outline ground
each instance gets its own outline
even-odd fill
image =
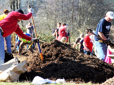
[[[28,67],[26,72],[20,76],[19,80],[22,81],[32,81],[35,76],[40,76],[44,78],[48,78],[52,80],[55,80],[59,78],[65,78],[65,79],[67,82],[72,81],[76,83],[85,83],[89,82],[102,84],[107,80],[110,78],[112,78],[114,75],[114,66],[112,65],[110,65],[97,58],[95,57],[97,56],[91,56],[85,55],[77,50],[73,48],[69,44],[65,44],[60,42],[56,40],[51,41],[53,42],[40,44],[41,49],[42,53],[42,54],[44,58],[45,59],[41,60],[39,52],[36,44],[36,47],[33,54],[29,51],[28,50],[26,54],[22,54],[26,51],[25,49],[23,50],[21,55],[17,55],[19,54],[16,52],[13,53],[13,57],[18,57],[20,61],[21,62],[25,60],[27,60],[27,65]],[[104,84],[105,85],[106,83]]]

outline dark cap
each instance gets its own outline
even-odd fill
[[[20,14],[24,14],[23,10],[19,9],[18,9],[15,11],[22,13]]]

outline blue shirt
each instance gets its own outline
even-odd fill
[[[100,20],[98,24],[96,29],[95,34],[99,36],[98,33],[98,32],[102,32],[106,38],[109,38],[109,34],[111,26],[111,22],[106,21],[104,18]],[[95,36],[95,39],[96,41],[101,40],[99,38]]]

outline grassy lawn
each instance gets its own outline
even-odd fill
[[[0,85],[34,85],[28,82],[0,82]]]
[[[8,82],[0,82],[0,85],[35,85],[33,84],[32,84],[28,82],[12,82],[14,83]],[[45,85],[100,85],[98,84],[86,83],[87,84],[84,83],[80,84],[70,83],[67,83],[63,84],[42,84]]]

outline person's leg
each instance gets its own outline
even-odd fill
[[[31,47],[27,48],[33,53],[33,47],[29,45],[32,43],[26,43]]]
[[[80,49],[80,52],[83,53],[84,53],[83,49]]]
[[[17,46],[18,46],[20,42],[17,42],[15,45],[14,50],[15,50]]]
[[[33,49],[35,49],[36,43],[33,43],[33,47],[32,45]],[[33,38],[35,38],[35,33],[33,33]]]
[[[105,59],[105,57],[107,53],[107,45],[103,43],[101,43],[97,41],[95,41],[95,47],[97,52],[97,56],[99,59],[104,61]]]
[[[6,42],[7,50],[8,53],[12,53],[11,48],[11,35],[10,35],[6,37],[5,38]]]
[[[97,53],[94,42],[93,45],[93,50],[96,56],[97,56]]]
[[[4,39],[1,34],[1,30],[0,32],[0,65],[4,63],[5,55],[4,43]]]
[[[89,55],[90,55],[90,52],[85,50],[84,49],[84,54]]]
[[[19,48],[20,42],[19,42],[16,48],[17,48],[17,51],[19,51]]]
[[[21,53],[23,48],[25,44],[24,42],[21,42],[19,48],[18,54],[20,54]]]
[[[27,43],[27,48],[28,50],[29,46]]]
[[[14,53],[17,47],[17,45],[18,47],[20,43],[21,42],[17,41],[12,52]],[[17,51],[18,51],[18,50],[17,49]]]
[[[18,35],[16,35],[16,43],[18,43],[18,45],[15,47],[17,51],[19,51],[19,45],[20,45],[20,42],[22,42],[19,39]],[[19,42],[19,43],[18,42]]]
[[[35,49],[35,43],[33,43],[32,48]]]

